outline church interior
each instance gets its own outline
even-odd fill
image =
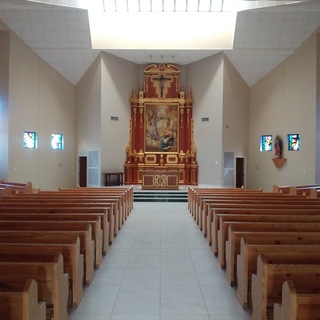
[[[254,320],[319,319],[320,309],[319,257],[320,105],[320,0],[264,1],[230,0],[0,0],[0,310],[4,320]]]

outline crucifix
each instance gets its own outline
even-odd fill
[[[153,80],[159,80],[160,96],[160,98],[163,98],[164,84],[165,80],[171,80],[172,78],[170,77],[166,78],[162,75],[158,78],[153,78]]]

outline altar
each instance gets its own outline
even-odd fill
[[[180,185],[198,185],[198,166],[196,158],[197,149],[193,137],[194,129],[192,111],[194,101],[190,88],[186,93],[180,83],[180,70],[176,65],[159,63],[147,66],[144,70],[144,83],[140,88],[138,92],[133,88],[130,99],[131,113],[129,132],[129,141],[126,147],[126,161],[124,165],[125,179],[124,184],[141,184],[143,189],[178,189]]]
[[[142,189],[161,190],[175,190],[179,189],[179,173],[178,171],[156,170],[158,171],[150,170],[143,170],[141,173],[142,185]]]

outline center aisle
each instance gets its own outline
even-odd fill
[[[202,235],[187,208],[187,203],[168,203],[164,202],[152,203],[143,202],[134,204],[134,208],[115,240],[90,286],[86,288],[84,297],[78,308],[70,314],[70,320],[235,320],[250,320],[250,314],[244,311],[237,300],[234,288],[230,287],[225,277],[224,271],[218,266],[216,257],[212,254],[211,249]]]

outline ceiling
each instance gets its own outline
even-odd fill
[[[270,7],[240,11],[237,15],[233,49],[224,51],[225,54],[249,86],[253,85],[289,56],[320,26],[320,0],[312,0],[299,3],[280,5],[284,2],[273,1]],[[33,2],[26,0],[0,0],[0,19],[22,39],[26,45],[74,85],[78,82],[102,50],[92,49],[88,15],[88,10]],[[145,64],[161,62],[185,65],[216,54],[222,52],[215,50],[153,50],[143,49],[135,50],[113,49],[104,51],[138,64]]]

